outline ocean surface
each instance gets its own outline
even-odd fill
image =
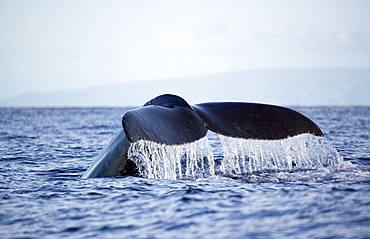
[[[316,122],[323,131],[327,142],[335,148],[344,160],[337,165],[306,169],[244,173],[237,177],[217,174],[211,177],[187,178],[174,180],[166,179],[150,179],[135,177],[101,178],[81,179],[82,175],[93,160],[121,128],[121,117],[127,109],[123,108],[0,108],[0,238],[213,238],[370,238],[370,107],[293,107]],[[217,147],[217,142],[211,137],[209,142]]]

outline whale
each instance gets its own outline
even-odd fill
[[[303,134],[309,134],[320,137],[324,137],[323,131],[310,119],[298,112],[286,107],[266,104],[241,102],[212,102],[189,105],[182,97],[171,94],[164,94],[151,99],[141,107],[125,112],[122,118],[122,128],[111,140],[107,146],[91,164],[81,178],[108,177],[138,175],[138,171],[134,162],[128,158],[128,150],[133,143],[143,140],[165,145],[181,145],[194,142],[205,137],[208,131],[228,137],[257,140],[278,140]]]

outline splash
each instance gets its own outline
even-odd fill
[[[248,175],[255,173],[268,172],[284,172],[315,169],[331,166],[336,166],[343,162],[342,158],[333,146],[323,137],[319,137],[309,134],[304,134],[280,140],[256,140],[227,137],[225,136],[208,134],[207,136],[197,141],[191,143],[180,145],[169,145],[161,144],[149,141],[141,140],[131,144],[128,151],[128,158],[135,162],[142,177],[147,178],[176,180],[177,179],[190,179],[210,177],[215,175],[215,167],[217,170],[216,174],[227,176]]]
[[[229,175],[248,174],[259,172],[271,172],[299,170],[314,169],[324,167],[337,165],[343,161],[343,159],[332,145],[326,141],[325,137],[319,137],[309,134],[304,134],[280,140],[254,140],[228,137],[219,135],[223,151],[223,159],[220,168],[223,174]]]
[[[206,137],[191,143],[180,145],[166,145],[144,140],[137,141],[131,145],[128,151],[128,157],[135,162],[141,175],[146,178],[167,179],[175,180],[185,178],[195,178],[211,176],[215,175],[214,168],[214,161],[211,147],[207,137]]]

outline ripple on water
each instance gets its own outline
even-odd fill
[[[307,115],[320,125],[326,135],[326,139],[337,148],[345,160],[336,167],[327,167],[299,170],[258,172],[225,177],[218,174],[223,153],[221,142],[209,137],[209,143],[214,151],[215,176],[171,180],[128,177],[114,178],[101,178],[82,180],[79,177],[119,128],[123,109],[116,108],[96,109],[0,109],[0,121],[7,124],[0,131],[0,151],[0,230],[6,238],[193,238],[365,238],[370,234],[369,225],[370,187],[369,152],[370,144],[366,134],[369,130],[369,107],[353,109],[314,107],[302,108]]]

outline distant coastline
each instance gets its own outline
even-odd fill
[[[157,95],[165,93],[172,93],[185,97],[191,104],[209,101],[243,101],[295,106],[309,106],[370,105],[370,68],[313,68],[309,69],[272,69],[234,72],[195,77],[120,83],[119,84],[79,89],[44,92],[31,92],[0,100],[0,107],[50,107],[119,106],[128,107],[141,105]]]

